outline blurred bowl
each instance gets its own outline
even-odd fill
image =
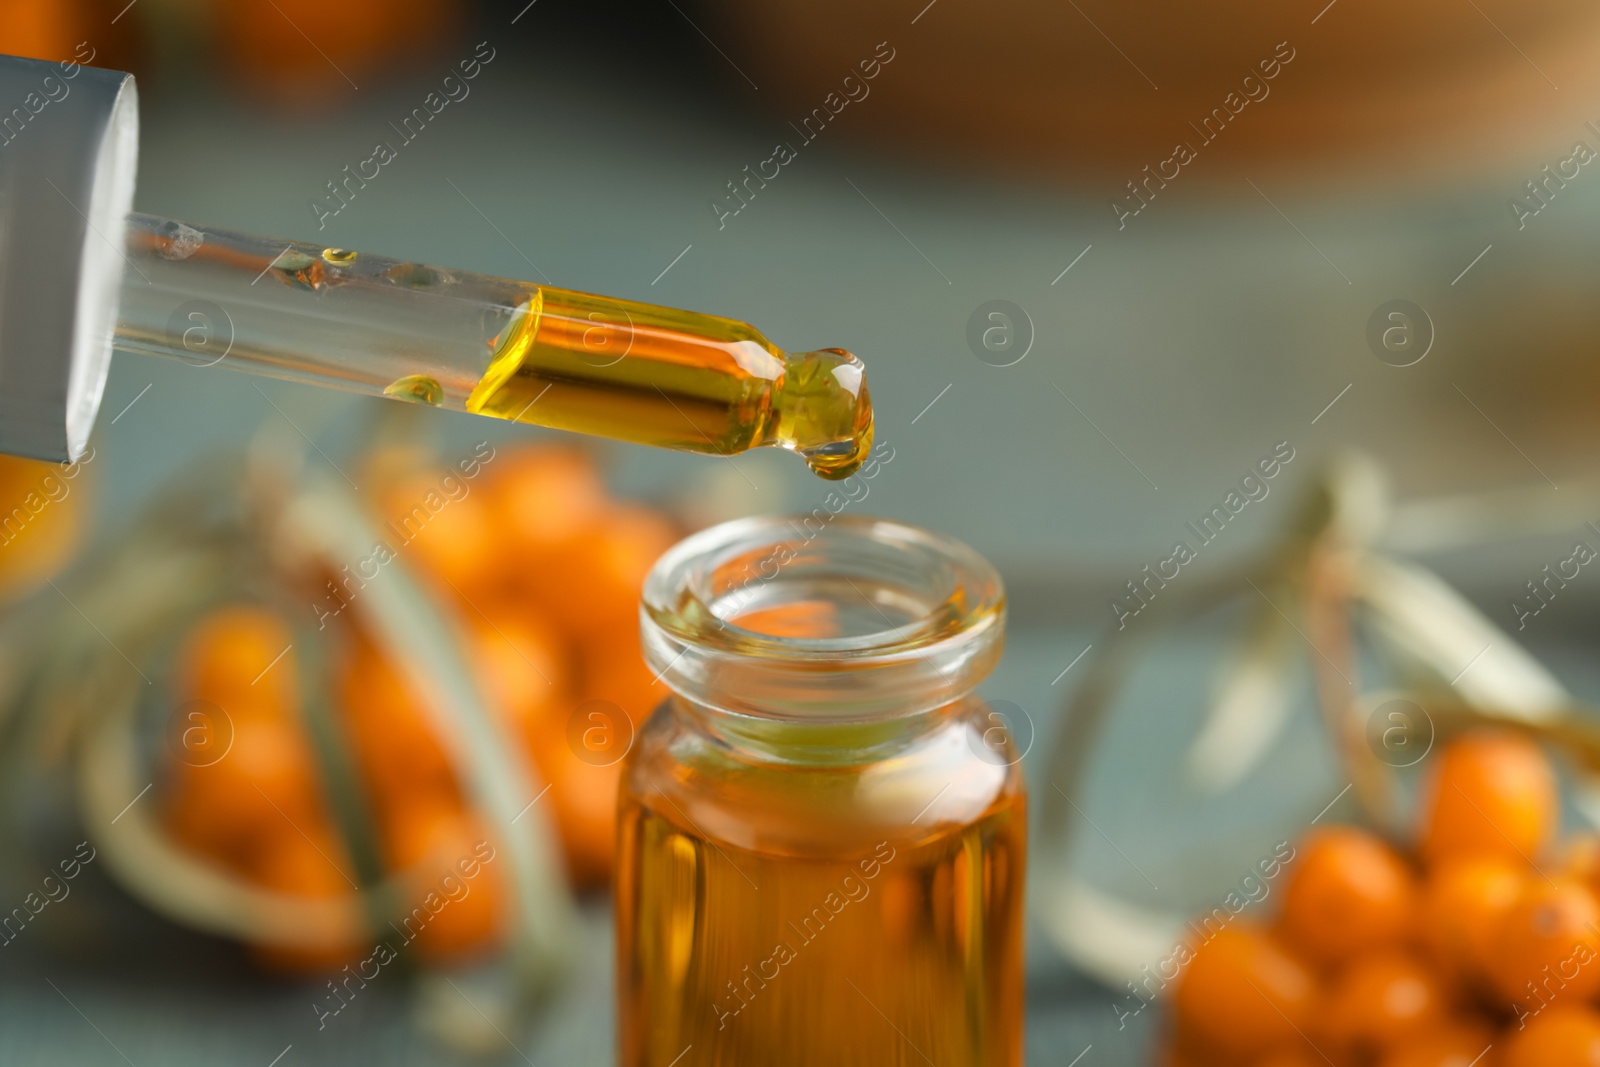
[[[797,121],[817,107],[884,41],[895,53],[855,106],[839,109],[851,138],[895,143],[941,162],[997,171],[1136,179],[1186,141],[1204,158],[1204,173],[1291,169],[1313,174],[1359,162],[1391,181],[1396,169],[1433,173],[1482,161],[1491,154],[1550,135],[1577,136],[1587,115],[1582,109],[1600,84],[1600,9],[1571,0],[1546,0],[1516,5],[1499,0],[1380,5],[1362,0],[1310,0],[1289,6],[1253,0],[1198,6],[1137,0],[1123,4],[1007,0],[983,5],[780,0],[756,6],[716,0],[710,5],[739,41],[728,52],[784,117]],[[1236,110],[1211,147],[1199,127],[1214,108]]]

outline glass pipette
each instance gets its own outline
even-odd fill
[[[306,243],[274,240],[136,214],[130,216],[115,346],[119,349],[414,402],[643,444],[727,456],[769,444],[798,452],[817,475],[843,479],[861,466],[872,446],[873,416],[862,363],[841,348],[789,355],[751,326],[732,320]]]

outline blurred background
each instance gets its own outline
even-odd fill
[[[1325,667],[1359,663],[1422,711],[1405,728],[1506,719],[1552,763],[1566,801],[1529,848],[1584,841],[1586,701],[1600,698],[1592,647],[1600,588],[1574,543],[1600,549],[1594,231],[1600,207],[1600,12],[1571,0],[1430,2],[1398,10],[1366,0],[1106,4],[495,0],[0,0],[0,52],[134,71],[142,100],[138,211],[723,315],[752,323],[787,351],[847,347],[868,365],[880,440],[893,448],[862,509],[952,533],[999,565],[1011,595],[1009,653],[984,693],[1009,707],[1038,808],[1027,1012],[1030,1063],[1264,1063],[1269,1042],[1230,1053],[1157,1006],[1130,1014],[1127,982],[1164,957],[1174,916],[1209,911],[1277,845],[1334,820],[1365,827],[1425,883],[1403,827],[1430,765],[1350,741],[1383,701],[1328,702]],[[116,357],[90,455],[70,468],[0,459],[4,829],[0,836],[0,950],[0,1063],[610,1063],[609,882],[616,760],[663,692],[639,659],[634,604],[649,564],[679,536],[717,520],[819,508],[830,488],[782,452],[710,459],[576,438],[131,355]],[[1314,617],[1329,559],[1351,560],[1351,595],[1430,680],[1416,683],[1376,639],[1333,654]],[[447,875],[464,888],[395,961],[371,962],[370,924]],[[379,583],[339,566],[421,504],[429,518]],[[331,200],[329,188],[423,105],[434,119],[353,196]],[[1081,727],[1086,686],[1113,647],[1137,659],[1103,724]],[[417,663],[467,687],[459,720],[424,707],[401,665]],[[1492,1037],[1511,1015],[1447,973],[1437,994]],[[1340,1063],[1391,1063],[1358,1002]],[[483,856],[485,810],[519,811],[517,844]],[[1363,759],[1397,776],[1393,820],[1363,781]],[[430,105],[467,60],[478,64],[465,95]],[[1337,990],[1344,972],[1311,952],[1316,981]],[[1220,507],[1228,520],[1213,538],[1192,527]],[[1171,578],[1175,541],[1199,550]],[[1113,913],[1080,907],[1087,882]]]

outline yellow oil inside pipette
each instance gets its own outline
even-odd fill
[[[816,474],[837,480],[855,472],[870,451],[873,432],[872,412],[861,362],[847,352],[831,349],[795,355],[784,354],[750,325],[717,317],[542,286],[530,293],[498,340],[488,369],[465,403],[475,413],[666,448],[727,456],[769,443],[798,452]]]

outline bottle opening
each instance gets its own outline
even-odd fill
[[[683,697],[709,707],[741,714],[837,721],[912,714],[946,704],[970,692],[997,662],[1003,641],[1004,591],[998,574],[980,555],[958,541],[905,524],[843,515],[817,530],[814,519],[752,518],[719,525],[686,539],[663,556],[646,581],[641,614],[647,660],[662,682]]]

